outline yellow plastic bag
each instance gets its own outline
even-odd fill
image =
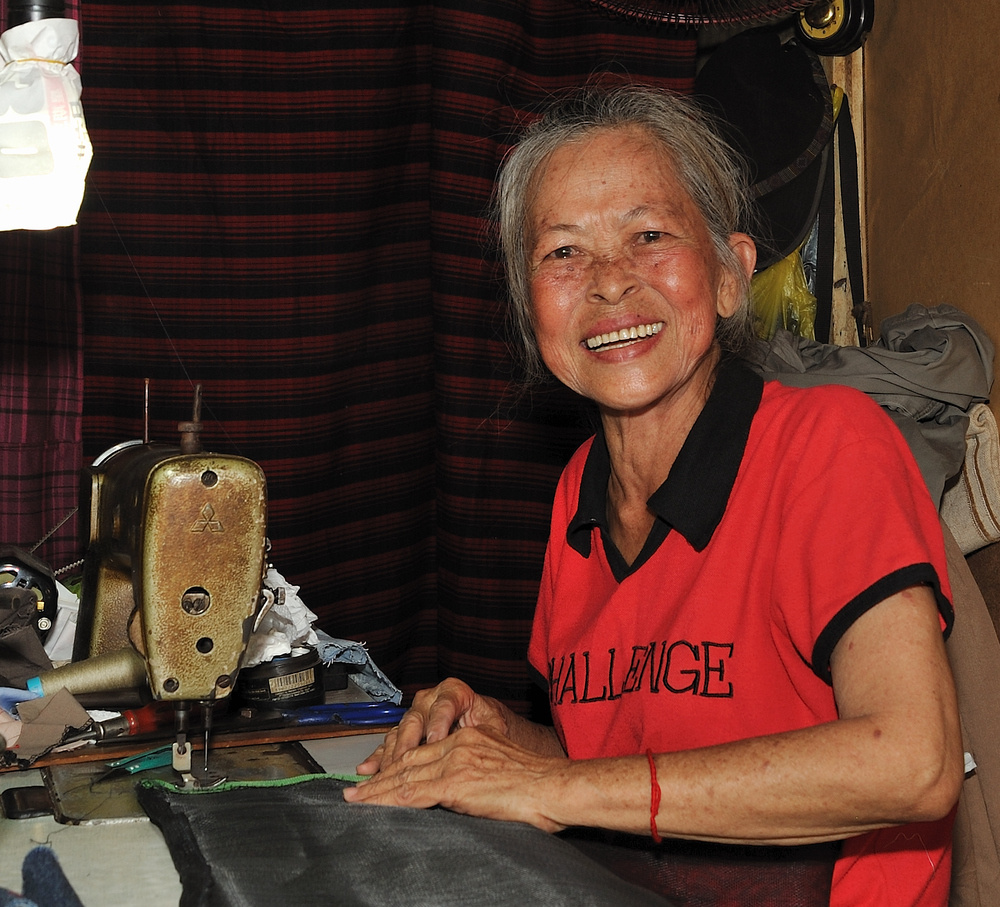
[[[753,302],[755,330],[759,337],[768,341],[778,329],[784,329],[808,339],[815,339],[816,298],[811,292],[804,272],[800,249],[796,249],[790,255],[753,276],[751,283],[751,297]]]

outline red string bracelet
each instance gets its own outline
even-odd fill
[[[656,768],[653,753],[651,749],[647,749],[646,753],[649,765],[650,773],[651,794],[650,817],[650,826],[653,840],[656,844],[663,842],[658,830],[656,821],[661,799],[661,790],[657,781]]]

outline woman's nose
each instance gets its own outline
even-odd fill
[[[616,255],[593,259],[591,264],[592,274],[590,299],[596,303],[614,305],[620,302],[635,289],[637,282],[629,261],[625,256]]]

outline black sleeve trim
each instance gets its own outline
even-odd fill
[[[918,585],[929,585],[933,590],[938,608],[945,621],[944,635],[946,639],[950,633],[954,622],[954,612],[951,602],[944,596],[936,570],[930,563],[919,563],[902,568],[882,578],[851,601],[832,619],[819,636],[814,647],[811,666],[815,674],[827,684],[832,684],[830,661],[834,649],[846,631],[860,616],[885,599],[908,588]]]
[[[530,680],[548,695],[549,689],[549,685],[546,677],[529,662],[528,667],[529,676]]]

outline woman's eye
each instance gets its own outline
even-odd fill
[[[664,234],[660,231],[644,231],[638,235],[641,243],[649,244],[658,241]]]
[[[548,256],[555,259],[565,259],[571,257],[573,253],[572,247],[566,246],[553,250]]]

